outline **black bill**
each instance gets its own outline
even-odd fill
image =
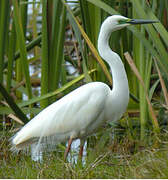
[[[153,23],[157,23],[159,22],[154,20],[150,20],[136,19],[132,19],[126,23],[135,24],[148,24]]]

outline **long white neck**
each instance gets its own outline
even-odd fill
[[[98,40],[98,49],[99,53],[104,60],[109,64],[112,74],[113,86],[110,97],[109,102],[109,105],[111,105],[110,103],[114,103],[114,100],[115,100],[121,103],[123,107],[121,110],[121,111],[125,111],[126,108],[128,104],[129,96],[129,90],[127,77],[124,66],[119,56],[119,55],[112,51],[110,47],[109,46],[109,40],[111,33],[112,32],[117,29],[115,29],[109,28],[108,24],[105,23],[107,22],[104,22],[101,27]],[[112,101],[113,99],[113,102],[110,101]],[[120,112],[123,113],[125,112]]]

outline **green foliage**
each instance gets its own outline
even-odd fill
[[[103,179],[105,178],[109,179],[116,178],[124,178],[133,179],[135,178],[140,179],[152,178],[157,179],[168,178],[167,166],[168,162],[167,155],[168,155],[167,146],[167,132],[161,137],[160,141],[163,141],[163,143],[159,143],[159,147],[155,148],[151,138],[148,143],[151,147],[146,147],[138,142],[136,134],[132,135],[132,136],[128,134],[121,138],[118,136],[111,142],[112,139],[108,139],[105,144],[102,144],[106,138],[102,138],[94,148],[89,147],[87,151],[87,155],[84,159],[85,163],[82,165],[80,161],[76,164],[67,162],[65,163],[62,159],[63,155],[63,151],[58,151],[48,154],[44,154],[44,159],[41,163],[32,161],[30,156],[28,156],[23,152],[19,153],[19,155],[10,153],[7,144],[7,138],[9,134],[1,134],[2,139],[0,139],[2,144],[3,144],[3,148],[1,151],[4,155],[0,157],[1,168],[0,169],[0,178],[23,178],[21,179],[29,178],[27,179],[44,178],[42,179],[50,178],[54,179],[59,178],[61,179],[64,178],[68,179],[73,178],[86,178],[90,179],[95,178]],[[71,152],[72,159],[76,152]],[[108,135],[111,130],[107,128]],[[120,129],[115,128],[116,131],[121,131]],[[2,148],[1,144],[0,148]]]

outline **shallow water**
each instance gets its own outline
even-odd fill
[[[77,164],[78,157],[80,145],[80,140],[78,139],[74,141],[73,140],[73,144],[72,142],[70,153],[68,155],[67,160],[68,162],[73,164]],[[31,158],[32,160],[37,162],[37,161],[42,163],[43,161],[43,155],[42,151],[37,151],[37,145],[32,145],[31,148]],[[87,142],[86,140],[84,146],[83,151],[82,164],[84,165],[86,164],[86,160],[85,160],[87,153],[87,149],[86,151],[87,146]],[[68,145],[68,141],[66,144],[66,148]]]
[[[74,141],[73,142],[71,146],[71,152],[69,153],[67,158],[68,162],[72,163],[73,164],[77,164],[78,157],[80,145],[80,140],[78,139]],[[87,147],[87,142],[86,140],[84,146],[83,151],[83,155],[82,160],[83,166],[86,162],[86,160],[85,160],[87,153],[87,149],[86,151]],[[68,144],[67,142],[66,147]]]

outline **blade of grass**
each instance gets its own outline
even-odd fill
[[[38,37],[34,39],[29,43],[26,45],[26,51],[29,51],[33,49],[33,48],[41,43],[42,35],[39,35]],[[19,58],[20,56],[20,51],[17,51],[15,54],[15,60]]]
[[[0,82],[0,91],[4,98],[7,102],[8,104],[15,113],[19,119],[20,118],[24,123],[27,123],[29,121],[27,117],[26,116],[14,101],[11,96],[10,96],[6,90],[2,85]]]
[[[149,97],[150,101],[151,101],[154,94],[154,92],[156,89],[156,88],[158,85],[160,81],[159,78],[152,86],[150,89],[149,93]]]
[[[27,54],[26,50],[24,34],[22,26],[20,10],[19,11],[18,1],[16,0],[11,1],[13,2],[14,10],[14,19],[16,31],[18,41],[19,45],[20,52],[22,65],[23,67],[25,77],[26,81],[26,85],[28,94],[28,98],[31,99],[32,97],[32,92],[30,80],[29,71],[29,67],[27,59]]]
[[[168,107],[168,95],[166,87],[163,79],[161,73],[157,64],[157,62],[155,58],[154,60],[155,64],[159,77],[161,85],[163,92],[166,104]]]
[[[47,21],[47,2],[46,0],[42,0],[42,63],[41,67],[42,65],[41,76],[41,95],[47,94],[48,92],[48,38]],[[40,102],[41,107],[44,108],[48,105],[48,99],[45,99]]]
[[[13,114],[9,114],[8,117],[12,119],[18,123],[22,125],[24,125],[24,123],[17,117]]]
[[[6,34],[8,31],[8,26],[7,28],[8,23],[7,23],[9,15],[9,1],[5,1],[4,0],[0,1],[0,28],[1,26],[0,31],[0,75],[1,73],[0,78],[0,83],[3,83],[3,68],[4,60],[5,46],[6,42],[5,40]]]
[[[27,18],[28,12],[27,14],[28,4],[28,0],[20,0],[20,4],[21,14],[21,19],[23,30],[24,36],[26,36],[27,24]]]
[[[128,52],[124,53],[124,55],[130,66],[133,71],[142,85],[144,89],[146,98],[149,108],[149,110],[150,110],[153,121],[154,128],[155,132],[159,132],[159,125],[154,111],[150,101],[148,95],[145,85],[140,74],[133,61],[132,58]]]
[[[8,53],[9,51],[8,58],[8,65],[7,80],[7,91],[10,92],[12,77],[13,68],[14,56],[16,44],[16,34],[14,22],[12,24],[11,36],[10,34],[9,41],[9,48]]]
[[[32,26],[32,33],[33,39],[37,38],[38,36],[38,26],[36,21],[37,19],[36,18],[38,15],[39,10],[41,6],[41,3],[40,5],[41,2],[37,5],[35,2],[36,2],[36,0],[33,0],[34,4],[33,2],[32,7],[33,5],[32,10],[33,12],[32,17],[30,23]],[[36,47],[34,49],[34,56],[39,56],[40,54],[40,48]]]
[[[31,114],[29,113],[34,114],[35,114],[35,115],[39,113],[41,110],[40,108],[32,108],[28,107],[25,107],[21,108],[21,109],[24,114]],[[0,115],[6,115],[4,114],[9,115],[11,113],[12,115],[13,111],[10,107],[2,107],[1,105],[0,110]]]
[[[147,121],[147,105],[145,97],[144,88],[144,87],[141,83],[139,86],[139,91],[140,107],[140,115],[141,131],[141,140],[144,140],[145,136],[145,133]],[[138,55],[139,55],[138,59],[139,67],[139,72],[142,79],[144,83],[144,86],[145,84],[146,86],[146,82],[147,78],[145,78],[146,74],[145,73],[146,64],[144,60],[145,60],[145,51],[144,47],[141,42],[140,44],[139,51]],[[143,35],[144,37],[145,33],[144,27],[141,27],[141,32]],[[146,90],[147,92],[147,87],[145,86]]]
[[[61,75],[63,66],[64,50],[65,33],[66,21],[66,12],[65,8],[62,3],[62,2],[57,1],[53,1],[53,5],[49,7],[51,7],[53,8],[49,10],[51,11],[48,15],[48,19],[52,20],[51,24],[49,25],[51,32],[49,37],[51,40],[49,46],[50,46],[49,51],[49,80],[50,78],[49,86],[49,90],[52,91],[53,91],[58,88],[60,84],[62,85],[61,79]],[[50,101],[50,103],[54,101],[55,101],[55,97],[49,99]]]
[[[56,59],[56,66],[54,78],[53,83],[54,81],[55,86],[54,90],[55,89],[59,87],[59,84],[61,76],[62,64],[63,60],[64,48],[65,32],[66,18],[66,10],[64,6],[62,6],[61,18],[61,22],[58,36],[59,37],[58,40],[57,48]]]

